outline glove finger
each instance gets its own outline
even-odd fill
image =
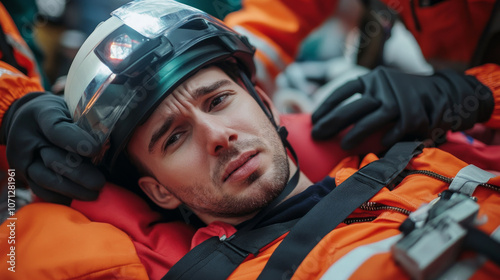
[[[382,139],[382,145],[389,147],[400,141],[421,141],[425,139],[430,136],[437,139],[436,135],[444,135],[446,130],[442,130],[442,129],[434,131],[434,136],[432,135],[433,131],[430,128],[430,121],[426,114],[422,113],[418,117],[418,112],[414,112],[408,116],[403,115],[397,120],[397,124],[392,127],[384,136]],[[406,112],[409,110],[405,110]]]
[[[95,200],[98,196],[99,192],[90,190],[83,187],[54,172],[46,167],[41,160],[37,159],[28,167],[27,172],[30,179],[32,181],[41,188],[35,189],[32,190],[38,195],[37,191],[41,193],[39,189],[45,189],[49,191],[55,192],[57,194],[71,198],[88,201]]]
[[[101,190],[105,183],[105,178],[98,168],[91,164],[88,158],[86,158],[74,153],[68,152],[57,147],[45,147],[40,150],[40,155],[45,165],[51,169],[56,173],[65,177],[71,181],[91,191],[97,191]]]
[[[377,131],[378,131],[388,124],[394,122],[397,117],[396,115],[387,113],[382,110],[379,110],[374,113],[363,119],[356,124],[344,137],[341,142],[341,146],[344,150],[348,150],[352,149],[360,144],[365,140],[372,134]]]
[[[30,188],[36,196],[43,200],[43,201],[48,202],[66,205],[70,206],[72,199],[68,197],[49,190],[45,189],[41,187],[37,184],[30,180],[29,181],[29,186]]]
[[[42,110],[38,113],[37,118],[38,123],[43,134],[49,141],[57,146],[65,149],[69,151],[77,153],[83,156],[91,157],[95,155],[100,151],[101,145],[86,131],[77,126],[72,120],[66,108],[56,107]]]
[[[357,93],[360,93],[364,91],[364,84],[358,79],[350,81],[345,84],[330,94],[331,95],[327,98],[325,100],[312,115],[312,122],[315,123],[325,116],[335,108],[342,102],[351,96]]]
[[[355,123],[375,110],[380,107],[380,102],[372,98],[362,98],[353,102],[335,109],[323,117],[313,126],[312,135],[313,139],[318,140],[325,140],[331,138],[342,130]]]
[[[383,146],[388,147],[389,147],[400,141],[401,141],[405,134],[405,132],[401,125],[396,125],[392,128],[383,136],[381,141]]]

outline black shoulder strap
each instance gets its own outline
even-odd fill
[[[249,231],[239,231],[229,238],[219,238],[215,236],[205,241],[193,249],[171,268],[167,274],[161,280],[183,279],[194,280],[226,279],[250,254],[257,255],[259,250],[290,230],[296,222],[295,220],[284,223],[275,224]]]
[[[389,186],[407,165],[413,156],[421,152],[422,147],[421,143],[400,143],[395,146],[387,153],[385,157],[366,166],[350,177],[321,200],[311,211],[298,221],[294,220],[286,223],[270,225],[262,228],[247,230],[241,230],[229,238],[221,239],[217,237],[212,237],[194,248],[172,267],[162,280],[181,279],[226,279],[250,254],[257,255],[260,249],[267,245],[285,233],[291,231],[272,256],[261,275],[262,279],[282,279],[283,272],[294,271],[289,268],[296,268],[307,254],[320,240],[315,237],[322,237],[334,228],[359,206],[370,198],[384,186]],[[334,215],[324,215],[332,210],[336,211]],[[347,200],[346,196],[352,198]],[[310,230],[314,228],[314,233]]]
[[[404,170],[413,156],[420,153],[423,147],[421,143],[411,142],[397,143],[383,158],[367,165],[351,176],[333,190],[302,218],[294,226],[272,255],[258,279],[290,279],[295,270],[301,263],[305,257],[323,237],[335,228],[363,203],[372,197],[385,186],[391,186],[400,173]]]

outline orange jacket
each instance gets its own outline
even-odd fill
[[[2,264],[0,279],[160,279],[190,248],[190,243],[194,230],[183,222],[163,222],[160,214],[151,210],[145,201],[129,191],[108,183],[101,192],[97,201],[74,201],[71,207],[49,203],[38,202],[29,204],[23,207],[0,226],[0,260]]]
[[[437,197],[442,192],[448,188],[448,184],[427,175],[414,174],[408,176],[392,191],[385,188],[375,195],[367,204],[374,207],[359,208],[350,215],[348,219],[355,219],[376,218],[370,222],[355,222],[348,224],[341,224],[320,241],[298,268],[292,279],[317,279],[321,277],[328,279],[410,279],[407,273],[395,263],[390,251],[390,247],[398,238],[399,233],[398,227],[407,217],[404,211],[414,212],[422,203],[428,203]],[[409,169],[431,171],[452,179],[467,164],[440,149],[429,148],[410,162]],[[500,229],[500,193],[484,187],[478,187],[473,194],[477,198],[480,205],[479,216],[485,215],[488,219],[486,223],[481,225],[480,229],[490,234],[496,229]],[[256,279],[271,255],[284,238],[286,234],[266,247],[255,257],[249,258],[233,272],[230,279]],[[336,168],[332,171],[331,176],[335,176],[337,185],[341,183],[361,167],[378,158],[372,154],[364,158],[361,162],[356,158],[347,158]],[[491,263],[487,262],[479,265],[472,279],[497,279],[500,275],[500,268]],[[460,261],[471,260],[478,256],[463,254]],[[500,176],[490,179],[489,183],[500,185]]]
[[[484,124],[489,127],[499,129],[500,127],[500,66],[495,64],[485,64],[487,65],[480,66],[467,70],[466,73],[468,75],[475,76],[480,82],[488,87],[492,91],[495,102],[495,106],[492,115],[489,120]]]
[[[8,238],[0,238],[0,258],[2,262],[2,268],[0,275],[1,279],[124,279],[149,279],[145,269],[137,255],[131,239],[126,233],[109,224],[92,222],[81,213],[66,206],[48,203],[33,203],[22,208],[15,216],[3,223],[0,229],[0,235]]]
[[[30,92],[43,91],[44,90],[39,81],[38,77],[28,77],[12,66],[0,60],[0,123],[2,122],[3,116],[7,110],[14,101]]]
[[[128,275],[134,279],[160,279],[190,248],[211,235],[217,235],[232,230],[230,226],[220,226],[211,230],[200,230],[194,236],[194,229],[180,222],[163,222],[160,214],[153,211],[137,196],[121,188],[108,184],[101,192],[98,200],[89,202],[73,201],[72,208],[44,203],[34,203],[21,208],[14,217],[16,224],[14,232],[16,273],[7,271],[11,244],[7,243],[12,232],[8,226],[10,219],[0,225],[0,262],[7,265],[0,273],[0,279],[126,279]],[[321,180],[338,163],[344,158],[335,171],[338,183],[358,168],[359,160],[342,151],[337,139],[331,142],[313,142],[310,136],[302,131],[311,129],[310,115],[282,116],[282,122],[287,126],[290,133],[289,138],[297,153],[303,170],[313,181]],[[453,139],[442,147],[459,155],[467,161],[483,168],[500,171],[500,146],[491,146],[473,145]],[[446,169],[445,175],[450,175],[466,164],[461,161],[440,150],[431,149],[413,161],[418,168]],[[390,212],[380,213],[377,222],[354,224],[344,228],[369,231],[382,222],[387,224],[377,238],[381,239],[388,235],[397,234],[397,225],[407,216]],[[408,207],[415,209],[419,202],[429,199],[445,185],[437,185],[433,190],[424,187],[415,194],[423,197],[414,202],[414,194],[384,191],[374,199],[381,201],[403,197],[402,203],[408,204],[406,199],[413,199]],[[244,263],[240,269],[248,269],[253,263],[257,265],[251,276],[261,271],[257,259]],[[411,175],[408,179],[418,177],[422,184],[437,182],[419,175]],[[363,165],[376,158],[372,155],[360,163]],[[489,200],[493,203],[498,203],[498,194]],[[267,251],[258,256],[263,257],[272,251]],[[241,275],[241,270],[237,270],[233,276]],[[354,245],[342,250],[343,254]],[[354,213],[363,216],[364,212]],[[343,232],[335,230],[337,235]],[[495,206],[490,208],[499,209]]]

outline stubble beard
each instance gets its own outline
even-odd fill
[[[227,218],[240,217],[246,216],[255,213],[270,204],[274,199],[278,197],[285,187],[289,177],[289,165],[284,148],[281,144],[281,150],[277,149],[274,151],[284,151],[281,153],[275,152],[272,160],[274,171],[272,174],[268,174],[269,179],[263,177],[263,172],[259,170],[251,174],[245,181],[245,185],[251,187],[253,190],[252,195],[241,196],[225,195],[218,202],[216,207],[214,207],[210,214],[214,216]]]
[[[267,135],[274,135],[270,140],[271,145],[270,149],[273,151],[272,162],[272,166],[274,170],[271,174],[267,174],[267,178],[263,176],[263,170],[258,170],[245,179],[244,185],[253,188],[251,192],[243,191],[243,195],[235,195],[226,193],[218,197],[214,197],[207,189],[200,185],[190,189],[195,189],[199,191],[197,198],[189,203],[184,202],[187,207],[200,213],[204,213],[216,217],[225,218],[244,217],[255,213],[270,204],[283,191],[289,178],[289,164],[285,148],[275,130],[266,130]],[[235,156],[241,153],[241,149],[245,147],[258,147],[263,145],[263,141],[259,139],[255,139],[250,141],[242,141],[234,148],[227,151],[221,156],[217,165],[223,168]],[[218,190],[223,188],[220,178],[220,171],[215,171],[212,177],[212,183]]]

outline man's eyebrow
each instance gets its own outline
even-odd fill
[[[168,117],[159,129],[154,132],[150,140],[150,142],[148,146],[148,150],[150,154],[158,141],[170,128],[173,123],[174,119],[173,117]]]
[[[196,100],[197,99],[218,89],[221,87],[231,84],[231,81],[227,79],[221,79],[207,86],[203,86],[198,88],[194,90],[193,96]]]
[[[174,121],[174,117],[170,115],[165,121],[159,129],[154,132],[151,138],[149,143],[148,148],[149,153],[151,153],[153,149],[156,144],[168,131],[172,125]],[[207,86],[203,86],[195,89],[193,93],[194,99],[197,99],[218,89],[224,86],[231,84],[231,81],[227,79],[221,79]]]

